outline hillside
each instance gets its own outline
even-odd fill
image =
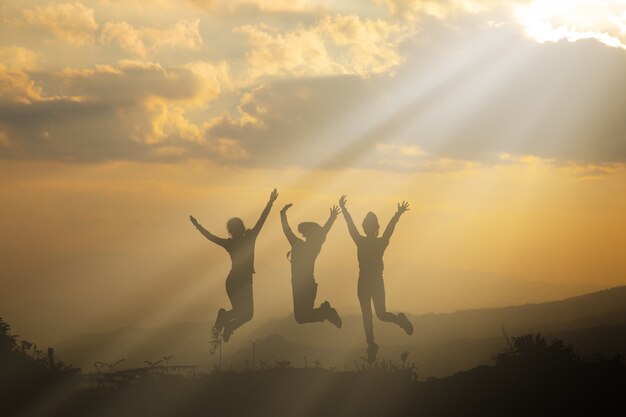
[[[505,346],[502,323],[509,335],[539,332],[561,338],[576,345],[584,353],[590,355],[597,351],[609,356],[619,352],[626,353],[626,314],[626,286],[607,290],[549,303],[460,311],[452,313],[411,316],[416,331],[410,338],[394,326],[375,322],[375,332],[381,346],[380,357],[396,359],[402,351],[409,351],[411,359],[418,364],[421,376],[442,376],[490,362],[491,354]],[[229,343],[222,346],[224,366],[239,370],[250,366],[251,348],[249,341],[260,340],[256,345],[256,361],[289,361],[298,366],[304,366],[304,355],[311,362],[318,360],[325,365],[345,369],[353,369],[353,361],[363,355],[363,335],[360,315],[344,316],[344,327],[339,330],[325,323],[300,326],[290,317],[244,326]],[[168,354],[174,354],[176,364],[197,364],[205,368],[217,362],[217,356],[210,356],[208,342],[211,323],[183,323],[158,329],[146,329],[129,327],[108,333],[94,333],[69,340],[56,346],[59,354],[75,365],[89,369],[94,360],[109,361],[125,358],[128,366],[143,366],[145,360],[155,361]]]

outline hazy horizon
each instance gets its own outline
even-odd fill
[[[183,324],[199,324],[211,327],[215,318],[212,314],[220,305],[199,305],[195,308],[210,311],[208,315],[193,314],[172,318],[168,321],[155,322],[149,318],[150,312],[158,310],[158,306],[154,306],[146,312],[131,314],[124,316],[106,318],[88,328],[82,327],[73,328],[68,322],[76,310],[76,305],[72,305],[62,300],[41,299],[37,301],[41,308],[48,311],[47,320],[33,321],[28,315],[20,314],[19,310],[4,309],[0,310],[0,316],[11,324],[14,331],[24,338],[37,343],[53,346],[59,343],[66,343],[73,339],[91,335],[97,335],[121,330],[125,328],[134,328],[148,330],[159,330]],[[583,290],[559,296],[551,296],[544,294],[535,298],[517,302],[509,302],[503,301],[499,304],[467,306],[438,311],[416,311],[404,310],[408,315],[415,316],[446,315],[477,310],[490,310],[539,304],[557,302],[621,287],[614,287]],[[267,324],[293,321],[293,311],[271,312],[256,313],[254,321],[246,333],[257,332]],[[361,316],[359,304],[355,304],[351,306],[337,306],[342,316]],[[539,286],[537,292],[545,287]],[[376,326],[385,327],[384,323]],[[542,283],[530,283],[536,285]]]

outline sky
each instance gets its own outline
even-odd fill
[[[399,201],[408,200],[412,209],[401,218],[384,261],[388,309],[424,313],[544,301],[626,284],[626,1],[364,0],[331,1],[299,0],[96,0],[77,2],[6,0],[0,4],[0,204],[0,313],[22,333],[50,342],[97,329],[108,329],[130,324],[159,325],[181,321],[210,321],[218,307],[229,305],[223,285],[230,265],[226,253],[203,238],[187,220],[190,213],[216,235],[226,236],[225,221],[236,215],[253,226],[274,187],[281,193],[256,245],[255,314],[260,318],[289,314],[292,307],[287,244],[277,214],[284,204],[293,203],[289,220],[325,222],[330,207],[344,193],[357,224],[370,209],[378,214],[384,227]],[[332,229],[317,262],[318,300],[330,300],[342,312],[356,312],[356,251],[341,217]]]

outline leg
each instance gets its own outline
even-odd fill
[[[368,344],[367,351],[367,359],[370,364],[373,364],[376,360],[376,358],[379,347],[374,341],[372,311],[371,302],[372,304],[372,294],[369,279],[359,276],[358,287],[358,295],[363,317],[363,321],[367,344]]]
[[[377,316],[380,320],[384,322],[388,322],[397,323],[397,317],[395,314],[391,313],[386,310],[386,306],[384,284],[382,277],[378,278],[372,279],[371,283],[372,295],[372,299]]]
[[[365,331],[366,341],[368,345],[375,345],[374,338],[373,329],[372,310],[371,303],[372,301],[368,283],[361,277],[359,277],[358,286],[358,296],[362,313],[364,329]]]
[[[218,333],[220,333],[229,319],[229,315],[225,309],[221,307],[218,311],[216,321],[215,319],[214,330]]]
[[[235,282],[237,278],[231,269],[226,279],[225,285],[227,294],[231,302],[232,310],[227,310],[221,307],[218,311],[217,316],[214,327],[220,333],[224,327],[233,319],[234,315],[233,311],[234,307],[233,299],[236,293]]]
[[[234,317],[235,302],[232,300],[236,297],[237,291],[237,284],[236,286],[237,277],[235,273],[231,270],[228,275],[225,282],[226,292],[228,296],[231,303],[231,310],[219,309],[218,312],[218,318],[223,326],[231,321]],[[216,323],[217,326],[217,320]]]
[[[239,327],[252,319],[253,315],[253,300],[252,277],[245,276],[243,277],[235,277],[227,281],[227,292],[232,305],[232,310],[226,312],[226,322],[223,335],[224,341],[228,341],[232,333]]]
[[[400,313],[396,315],[387,311],[386,306],[384,284],[382,276],[374,281],[372,287],[372,297],[377,316],[381,321],[394,323],[400,327],[410,336],[413,332],[413,326],[404,313]]]
[[[298,283],[293,285],[294,307],[294,316],[296,321],[300,324],[323,321],[326,317],[326,313],[320,308],[313,308],[317,292],[317,283],[313,282],[307,282],[305,283]]]

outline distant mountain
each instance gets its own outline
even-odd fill
[[[386,344],[396,345],[415,344],[435,344],[457,339],[476,338],[489,338],[502,336],[502,325],[511,334],[516,334],[539,331],[544,332],[556,329],[609,324],[604,319],[614,324],[626,323],[626,285],[558,301],[497,308],[489,308],[459,311],[450,313],[415,315],[408,315],[415,327],[415,333],[409,338],[396,326],[375,321],[376,338]],[[256,336],[263,337],[269,334],[278,334],[287,339],[314,346],[351,348],[362,345],[364,338],[360,315],[344,316],[344,329],[338,330],[326,323],[299,325],[290,317],[268,323],[260,329]]]
[[[380,357],[397,361],[404,350],[410,352],[409,361],[417,363],[419,376],[442,376],[490,362],[492,353],[505,347],[506,339],[502,329],[510,336],[539,332],[571,342],[584,354],[590,355],[597,351],[609,356],[619,353],[626,354],[626,286],[610,289],[554,302],[506,307],[459,311],[455,313],[415,315],[410,316],[416,331],[409,338],[397,326],[375,321],[375,335],[381,347]],[[295,366],[304,366],[306,355],[309,367],[317,360],[327,367],[354,368],[354,362],[364,356],[364,340],[361,317],[357,315],[343,316],[344,326],[340,330],[327,323],[299,325],[290,317],[262,322],[254,321],[241,328],[228,343],[222,345],[222,366],[240,369],[251,366],[251,341],[257,340],[255,355],[257,366],[261,362],[289,361]],[[89,369],[95,360],[111,362],[124,357],[124,367],[143,366],[145,360],[156,361],[166,355],[174,354],[171,364],[196,364],[205,369],[218,361],[218,355],[209,355],[210,322],[199,323],[182,323],[157,329],[127,327],[108,333],[93,333],[68,340],[56,346],[59,357],[77,366]]]

